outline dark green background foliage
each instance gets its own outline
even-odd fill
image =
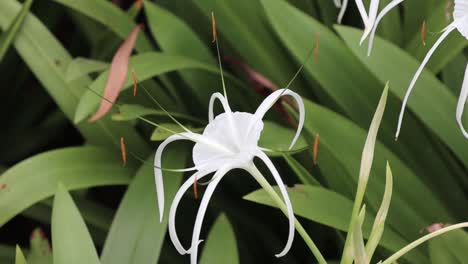
[[[288,186],[295,212],[326,258],[332,263],[340,258],[357,182],[361,154],[368,128],[385,83],[390,82],[389,98],[375,150],[375,158],[365,199],[367,214],[363,229],[364,237],[368,236],[384,190],[386,160],[392,165],[394,181],[392,201],[383,238],[373,261],[377,261],[421,236],[420,230],[434,223],[457,223],[468,219],[468,142],[459,131],[455,119],[455,107],[465,68],[467,40],[457,33],[452,34],[438,50],[421,76],[410,99],[399,141],[394,140],[397,116],[404,93],[421,60],[439,35],[427,32],[425,46],[421,44],[420,27],[425,20],[429,32],[438,32],[451,22],[446,15],[448,0],[408,0],[385,17],[379,29],[372,56],[367,58],[365,45],[359,46],[362,23],[352,3],[342,25],[335,25],[338,11],[331,0],[171,0],[145,1],[140,13],[132,1],[80,0],[36,0],[0,64],[0,117],[2,121],[0,157],[0,263],[14,263],[15,245],[19,244],[30,264],[66,263],[119,264],[142,263],[189,263],[189,257],[178,255],[166,234],[167,218],[159,224],[152,166],[153,155],[160,139],[167,137],[150,125],[136,120],[135,113],[144,114],[153,121],[164,124],[171,123],[142,90],[134,98],[130,76],[118,101],[128,112],[114,110],[97,123],[86,122],[101,101],[89,88],[102,92],[106,80],[108,65],[121,42],[139,22],[146,26],[138,38],[130,64],[141,82],[160,103],[188,127],[200,130],[206,125],[208,102],[211,93],[222,91],[215,46],[211,42],[211,11],[215,15],[230,104],[237,111],[253,112],[268,91],[254,82],[233,59],[247,65],[282,88],[288,83],[320,35],[317,56],[307,61],[291,88],[304,98],[306,110],[305,132],[297,147],[308,149],[296,154],[275,155],[274,162]],[[315,259],[297,234],[290,254],[278,260],[274,256],[284,245],[287,234],[287,220],[273,205],[248,174],[236,169],[224,179],[211,201],[202,232],[201,263],[314,263]],[[402,263],[467,263],[468,236],[462,231],[456,231],[418,248],[403,258]],[[285,150],[294,133],[285,117],[272,109],[259,145]],[[189,244],[198,203],[190,190],[179,208],[177,227],[183,243]],[[163,165],[172,168],[191,166],[191,145],[176,143],[165,152]],[[0,0],[0,27],[3,35],[21,9],[21,0]],[[186,174],[164,172],[167,207]],[[120,137],[125,137],[127,150],[148,161],[143,163],[129,154],[126,166],[121,163],[119,145]],[[320,134],[317,165],[312,163],[312,147],[315,134]],[[198,191],[202,194],[206,186],[199,186]],[[32,231],[39,226],[44,232]]]

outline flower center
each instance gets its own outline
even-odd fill
[[[234,112],[230,118],[227,113],[223,113],[217,116],[213,121],[208,124],[203,133],[203,136],[224,148],[224,150],[204,143],[196,143],[193,150],[193,159],[195,166],[199,166],[208,169],[217,169],[219,166],[228,162],[242,165],[252,160],[256,150],[258,149],[258,143],[263,127],[263,123],[260,119],[248,132],[250,124],[254,119],[254,115],[250,113],[240,112]]]

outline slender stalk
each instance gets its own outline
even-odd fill
[[[288,214],[286,206],[281,198],[270,184],[265,178],[255,165],[252,163],[248,170],[254,178],[260,185],[269,195],[278,206],[279,209],[287,216]],[[295,217],[295,227],[297,231],[301,236],[317,260],[319,264],[327,264],[325,259],[313,241],[307,233],[304,228],[299,221]]]
[[[380,263],[383,264],[390,264],[395,262],[402,256],[411,250],[415,248],[425,242],[433,238],[443,234],[447,232],[462,228],[467,228],[468,226],[468,222],[464,222],[446,227],[426,235],[414,241],[395,253],[387,259],[384,261]]]

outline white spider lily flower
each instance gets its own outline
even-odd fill
[[[454,21],[443,30],[441,35],[429,51],[415,74],[405,95],[399,117],[398,121],[398,125],[396,134],[396,138],[398,138],[400,131],[406,105],[409,97],[419,77],[428,61],[435,51],[450,33],[456,29],[466,38],[468,39],[468,0],[455,0],[454,11],[453,15]],[[468,138],[468,134],[463,127],[461,120],[462,115],[464,107],[468,94],[467,72],[465,72],[465,78],[459,99],[456,114],[456,118],[463,133],[466,138]]]
[[[258,144],[264,126],[262,120],[265,114],[281,96],[286,95],[293,97],[297,103],[299,111],[299,121],[295,136],[290,146],[290,150],[297,140],[303,127],[305,110],[301,97],[296,93],[287,89],[281,89],[274,92],[263,101],[254,114],[243,112],[232,112],[227,100],[222,94],[216,93],[212,95],[209,106],[209,123],[204,130],[203,134],[199,134],[189,131],[171,136],[164,141],[157,149],[154,163],[155,167],[154,171],[160,217],[162,221],[164,210],[164,192],[161,165],[161,159],[164,148],[170,143],[179,140],[189,140],[194,141],[195,145],[192,152],[194,165],[191,169],[196,171],[191,177],[184,182],[176,194],[171,206],[169,214],[169,234],[174,245],[180,254],[191,254],[191,263],[195,264],[197,260],[198,246],[201,241],[199,237],[206,210],[209,202],[216,187],[226,173],[233,169],[244,169],[255,177],[260,177],[251,172],[257,170],[252,160],[256,157],[262,160],[270,171],[279,188],[285,204],[289,221],[289,236],[285,247],[276,257],[284,256],[290,249],[294,238],[295,220],[291,203],[285,186],[278,172],[271,161]],[[203,178],[214,172],[212,180],[210,181],[202,199],[196,218],[193,231],[191,247],[187,250],[181,244],[176,233],[175,218],[178,205],[183,195],[190,187],[196,179]],[[216,100],[220,100],[225,112],[214,117],[213,107]]]
[[[364,32],[362,38],[361,36],[360,44],[362,44],[364,40],[368,37],[372,30],[377,16],[380,0],[371,0],[369,7],[369,11],[367,12],[362,0],[355,0],[356,4],[362,20],[364,24]],[[338,17],[338,23],[342,24],[341,23],[348,5],[348,0],[338,1],[335,0],[335,4],[340,10]]]
[[[372,49],[375,36],[378,25],[384,16],[388,13],[394,8],[404,1],[405,0],[393,0],[384,7],[375,20],[373,26],[372,24],[372,29],[370,33],[369,41],[368,46],[368,56],[370,56]],[[362,44],[362,39],[361,42]]]

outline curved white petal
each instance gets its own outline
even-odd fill
[[[340,25],[341,23],[348,5],[348,0],[343,0],[343,2],[341,4],[341,8],[338,16],[338,20],[337,20]]]
[[[406,93],[403,101],[401,110],[399,116],[397,130],[396,134],[396,138],[398,138],[400,131],[406,105],[409,97],[413,89],[415,84],[423,70],[425,66],[437,48],[442,42],[455,28],[454,23],[452,23],[443,33],[440,37],[435,43],[429,51],[418,69],[414,76]]]
[[[364,5],[362,1],[363,0],[355,0],[356,4],[362,20],[366,28],[367,27],[369,26],[368,21],[369,23],[369,17],[367,13]]]
[[[455,0],[454,11],[453,13],[454,21],[458,21],[457,22],[456,26],[458,30],[464,37],[468,39],[468,1],[466,0]]]
[[[378,25],[384,16],[389,12],[395,7],[402,2],[404,1],[402,0],[393,0],[393,1],[386,5],[379,14],[373,24],[372,29],[369,40],[368,47],[368,56],[370,56],[372,49],[375,36]]]
[[[164,196],[164,191],[162,174],[161,165],[161,160],[162,154],[166,146],[171,143],[175,141],[182,140],[190,140],[182,135],[190,134],[188,133],[182,133],[179,135],[173,135],[169,137],[161,143],[156,151],[155,155],[154,164],[154,171],[156,190],[158,202],[159,214],[160,218],[160,222],[162,222],[164,211],[164,203],[165,205]]]
[[[214,104],[217,98],[220,101],[226,113],[232,113],[232,111],[226,99],[221,93],[218,92],[213,94],[212,95],[209,102],[209,122],[212,122],[214,118]]]
[[[168,224],[170,238],[174,246],[181,255],[185,254],[190,253],[190,249],[186,251],[178,238],[176,230],[175,221],[176,214],[178,206],[182,198],[185,193],[194,183],[195,179],[199,180],[203,178],[210,173],[199,171],[195,173],[184,182],[177,192],[174,198],[170,208]]]
[[[253,129],[254,125],[259,121],[262,120],[267,111],[276,103],[280,96],[284,96],[288,95],[294,98],[296,102],[299,109],[299,121],[297,129],[295,136],[290,145],[288,149],[292,149],[300,135],[302,129],[304,124],[305,118],[305,109],[304,104],[300,95],[288,89],[279,89],[268,96],[261,104],[258,108],[255,113],[255,118],[253,118],[251,123],[248,128],[249,134]]]
[[[209,184],[203,196],[199,209],[197,213],[196,220],[194,226],[192,238],[192,244],[190,249],[191,259],[191,264],[196,264],[197,262],[198,250],[198,246],[200,242],[200,235],[201,229],[206,211],[210,200],[217,186],[223,177],[227,172],[234,167],[228,165],[224,167],[217,171],[213,177],[213,181]]]
[[[295,225],[295,219],[291,202],[285,186],[277,170],[272,162],[264,152],[258,151],[257,155],[265,164],[271,172],[279,188],[284,200],[287,209],[289,222],[289,233],[287,242],[285,248],[280,253],[275,256],[277,257],[281,257],[288,253],[292,245],[294,239]]]
[[[215,102],[217,98],[221,103],[228,118],[229,123],[231,127],[231,132],[236,143],[239,143],[238,133],[238,129],[235,125],[232,115],[233,115],[233,113],[226,98],[220,93],[217,92],[212,95],[210,99],[209,106],[209,120],[210,124],[213,121],[214,117],[214,102]]]
[[[341,0],[334,0],[334,3],[337,8],[340,8],[341,6]]]
[[[459,98],[457,105],[456,114],[456,119],[462,132],[464,136],[468,139],[468,133],[464,127],[463,125],[462,118],[464,110],[464,109],[468,95],[468,64],[465,72],[464,79]]]
[[[371,32],[374,27],[374,24],[376,20],[379,4],[379,0],[371,0],[370,6],[369,9],[369,15],[367,23],[365,26],[365,29],[360,41],[360,45],[361,45]]]

